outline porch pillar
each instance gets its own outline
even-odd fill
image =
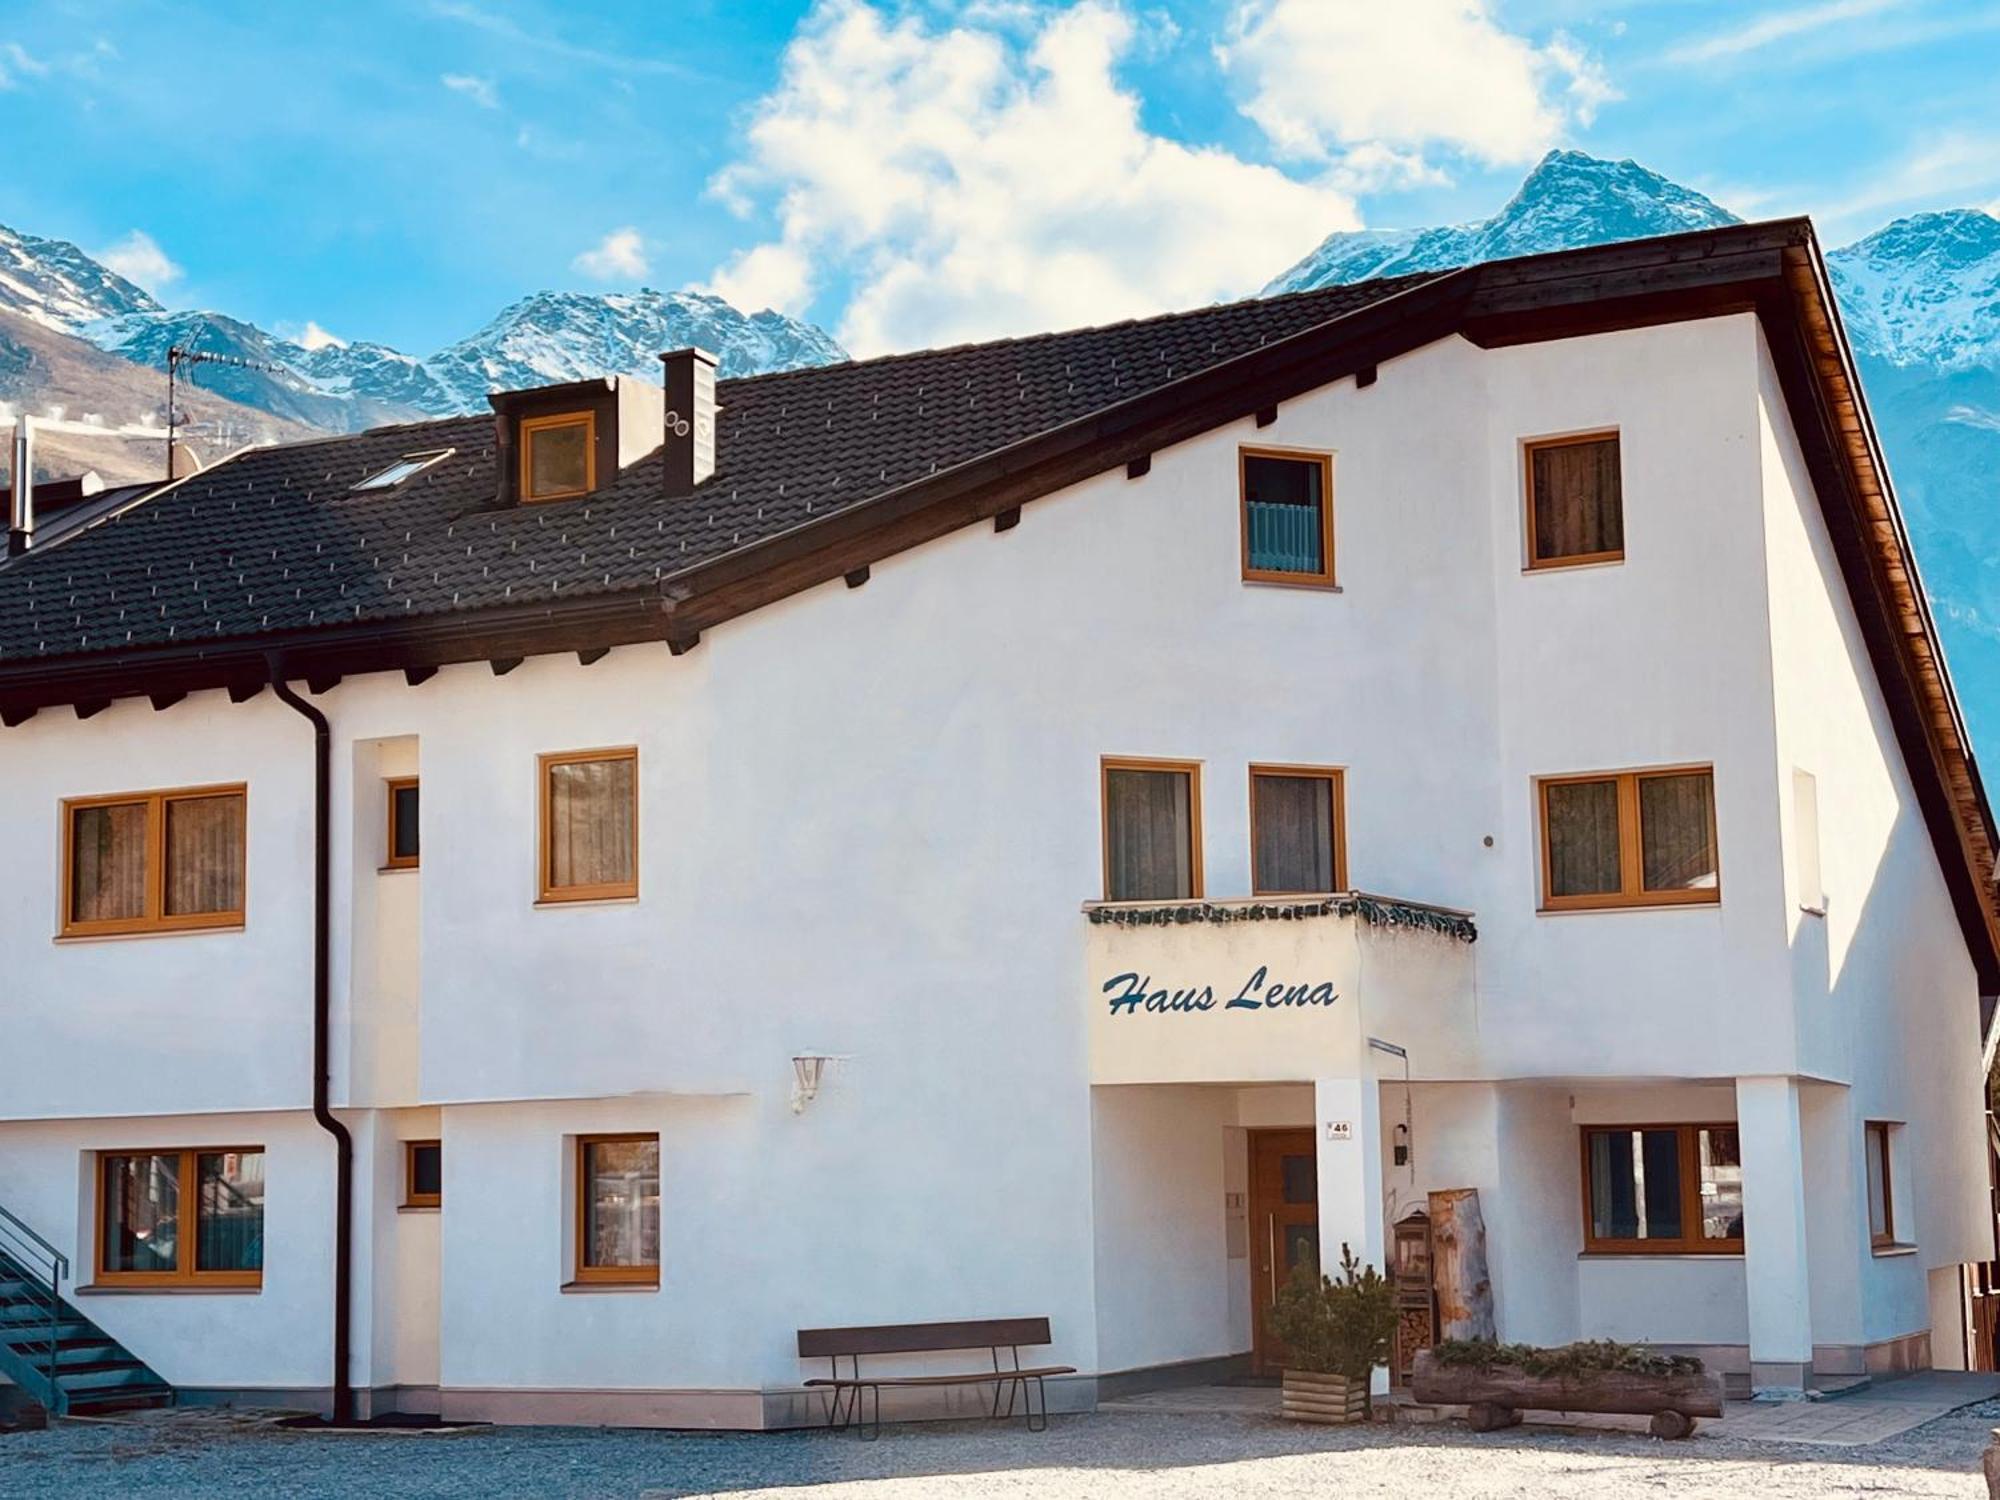
[[[1343,1243],[1364,1263],[1386,1274],[1379,1083],[1373,1078],[1334,1078],[1315,1081],[1315,1133],[1320,1257],[1324,1274],[1338,1277]],[[1378,1393],[1387,1393],[1387,1368],[1377,1368],[1373,1386]]]
[[[1780,1399],[1802,1395],[1811,1372],[1812,1342],[1803,1138],[1798,1082],[1789,1076],[1738,1077],[1737,1110],[1743,1172],[1745,1266],[1752,1388],[1757,1396]]]

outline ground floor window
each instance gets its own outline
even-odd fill
[[[1873,1247],[1881,1248],[1897,1244],[1891,1161],[1891,1125],[1884,1122],[1867,1122],[1865,1126],[1865,1142],[1870,1240]]]
[[[1586,1250],[1597,1252],[1697,1253],[1740,1252],[1743,1244],[1741,1151],[1737,1127],[1728,1124],[1588,1127],[1582,1131]]]
[[[260,1286],[263,1262],[264,1158],[261,1146],[101,1154],[99,1158],[98,1277],[100,1281],[166,1287],[201,1284]]]
[[[577,1282],[658,1284],[660,1257],[660,1196],[659,1141],[657,1135],[581,1136],[577,1156],[578,1207],[576,1273]]]

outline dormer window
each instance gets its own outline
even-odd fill
[[[450,456],[454,449],[445,449],[407,454],[385,468],[365,478],[351,487],[351,492],[369,492],[390,490]]]
[[[523,418],[520,423],[520,493],[522,500],[536,502],[585,495],[595,488],[596,453],[596,413],[584,411]]]

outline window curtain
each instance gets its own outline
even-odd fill
[[[1259,775],[1256,780],[1255,887],[1259,892],[1331,892],[1334,888],[1336,871],[1333,812],[1333,787],[1330,777]]]
[[[243,1271],[263,1269],[264,1167],[262,1152],[200,1153],[197,1159],[197,1271]]]
[[[555,763],[549,767],[549,881],[556,888],[628,884],[635,878],[634,820],[635,762],[629,758]]]
[[[1262,571],[1317,573],[1324,570],[1322,511],[1323,468],[1318,460],[1246,455],[1243,461],[1250,567]]]
[[[1107,897],[1113,901],[1185,899],[1192,896],[1192,837],[1189,775],[1184,772],[1112,769],[1105,774],[1109,886]]]
[[[1551,783],[1544,788],[1549,856],[1549,894],[1554,897],[1617,893],[1621,887],[1617,781]]]
[[[1706,1239],[1736,1240],[1743,1237],[1743,1193],[1739,1131],[1733,1128],[1713,1128],[1699,1131],[1699,1148],[1701,1179],[1702,1233]]]
[[[244,835],[244,798],[233,795],[178,799],[166,802],[166,860],[165,911],[168,916],[239,911],[243,909]]]
[[[71,921],[82,922],[143,917],[145,913],[146,880],[147,805],[143,802],[78,808],[72,812]]]
[[[1714,836],[1712,775],[1705,772],[1647,777],[1639,781],[1644,887],[1650,891],[1711,889],[1717,884],[1718,866]]]
[[[1531,449],[1536,559],[1541,560],[1623,551],[1619,442],[1615,439],[1543,446]]]
[[[107,1156],[103,1166],[102,1258],[105,1270],[115,1272],[172,1272],[178,1268],[179,1186],[177,1156],[170,1155]]]
[[[1616,1130],[1592,1131],[1589,1136],[1593,1238],[1604,1240],[1678,1239],[1682,1235],[1678,1130]]]
[[[658,1266],[659,1262],[659,1147],[657,1139],[640,1141],[606,1141],[589,1143],[586,1149],[586,1189],[588,1193],[587,1264],[596,1267]]]

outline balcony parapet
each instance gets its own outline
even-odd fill
[[[1477,927],[1471,915],[1461,910],[1361,892],[1345,892],[1320,896],[1239,898],[1231,900],[1183,900],[1152,902],[1086,902],[1082,910],[1092,924],[1131,927],[1297,920],[1319,917],[1356,917],[1371,926],[1420,930],[1470,943],[1477,941]]]

